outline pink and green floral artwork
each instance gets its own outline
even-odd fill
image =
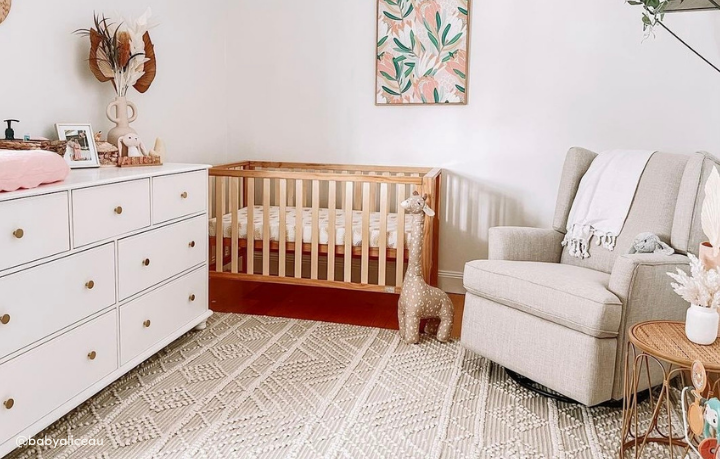
[[[465,104],[467,100],[469,0],[378,0],[377,54],[376,69],[376,104]]]

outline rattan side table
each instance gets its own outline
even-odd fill
[[[686,339],[683,322],[660,321],[640,322],[629,329],[626,351],[624,386],[622,443],[619,454],[620,458],[625,458],[626,453],[634,448],[635,458],[639,458],[648,443],[659,443],[668,445],[668,457],[673,457],[674,448],[684,448],[683,458],[690,448],[685,441],[685,432],[682,424],[674,429],[672,423],[673,397],[671,390],[671,381],[678,376],[682,378],[682,385],[686,387],[685,375],[689,373],[694,361],[698,360],[702,362],[709,375],[717,376],[720,371],[720,340],[709,346],[697,345]],[[642,421],[638,419],[638,387],[649,384],[651,370],[663,373],[663,385],[656,397],[651,393],[649,399],[652,409],[652,417],[644,432],[640,432],[639,427]],[[662,433],[657,423],[661,416],[667,416],[667,431]],[[716,395],[719,378],[708,385]]]

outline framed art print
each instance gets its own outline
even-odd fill
[[[378,0],[377,15],[376,92],[376,105],[447,104],[467,104],[467,95],[470,0]]]
[[[94,142],[94,136],[90,124],[56,124],[57,133],[60,140],[67,141],[66,150],[63,156],[71,168],[84,168],[99,167],[100,165],[96,146]]]

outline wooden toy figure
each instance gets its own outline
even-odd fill
[[[415,191],[412,196],[400,204],[412,220],[412,230],[408,239],[409,253],[408,266],[398,304],[398,310],[399,328],[401,339],[408,344],[414,344],[419,342],[419,328],[421,319],[430,319],[425,329],[426,333],[432,333],[437,325],[437,339],[442,342],[449,341],[452,328],[454,315],[454,306],[448,296],[440,289],[428,285],[423,278],[421,260],[423,240],[425,214],[432,217],[436,213],[426,205],[427,195],[421,196]],[[439,318],[439,327],[436,323]]]

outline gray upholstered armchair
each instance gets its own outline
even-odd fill
[[[583,260],[572,257],[561,247],[571,206],[580,181],[597,154],[574,147],[568,153],[563,170],[552,229],[505,227],[491,228],[489,238],[489,260],[478,260],[467,263],[464,274],[464,284],[467,291],[461,342],[468,348],[505,367],[586,405],[622,399],[625,337],[627,328],[638,322],[656,319],[683,320],[688,305],[672,291],[667,273],[688,264],[687,251],[696,253],[703,236],[700,224],[700,211],[703,194],[702,186],[717,160],[706,154],[683,155],[656,153],[651,157],[642,176],[626,222],[613,252],[591,244],[590,257]],[[648,231],[656,233],[676,250],[676,255],[646,254],[627,254],[635,235]]]

